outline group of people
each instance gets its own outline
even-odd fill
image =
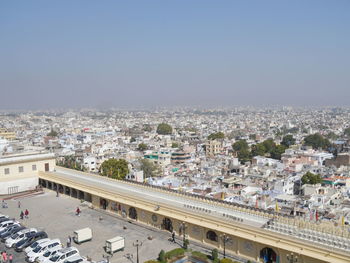
[[[21,210],[20,217],[23,221],[24,218],[28,219],[29,217],[29,212],[27,208],[24,212],[22,211]]]
[[[0,257],[0,263],[12,263],[13,261],[13,255],[11,254],[8,255],[6,251],[2,251],[4,252],[1,252]]]

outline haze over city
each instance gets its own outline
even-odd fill
[[[350,1],[201,1],[88,1],[8,1],[0,3],[0,109],[35,109],[95,107],[144,107],[167,106],[239,106],[244,105],[347,106],[350,95],[350,26]]]

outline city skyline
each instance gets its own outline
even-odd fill
[[[328,2],[322,1],[295,2],[291,3],[274,1],[244,3],[233,1],[212,2],[208,1],[184,1],[170,2],[156,1],[125,3],[108,1],[103,4],[83,1],[51,3],[37,1],[2,3],[0,11],[0,31],[2,38],[0,49],[0,84],[2,95],[0,99],[0,110],[15,109],[26,110],[68,108],[146,108],[170,106],[200,106],[205,107],[250,105],[255,106],[281,105],[300,106],[348,106],[350,71],[350,37],[347,33],[350,23],[348,12],[350,5],[347,1]]]

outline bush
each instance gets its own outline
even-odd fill
[[[224,258],[220,260],[220,263],[233,263],[235,262],[228,258]]]
[[[181,248],[177,248],[175,249],[174,249],[165,253],[165,258],[168,259],[175,257],[182,256],[184,255],[185,251],[185,249]]]
[[[207,255],[198,251],[194,251],[191,253],[192,257],[199,259],[204,262],[209,262],[207,261],[208,257]]]
[[[159,261],[155,260],[149,260],[147,261],[143,262],[145,263],[159,263]]]
[[[158,262],[165,263],[166,263],[165,253],[164,250],[161,250],[159,254],[158,260],[160,261]]]
[[[218,250],[217,249],[213,249],[212,252],[212,260],[214,261],[218,259]]]

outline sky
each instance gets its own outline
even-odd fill
[[[133,107],[196,106],[259,106],[278,105],[301,106],[350,106],[350,0],[297,0],[293,1],[281,0],[236,0],[149,0],[107,1],[78,0],[42,1],[12,0],[0,2],[0,109],[39,109]]]

